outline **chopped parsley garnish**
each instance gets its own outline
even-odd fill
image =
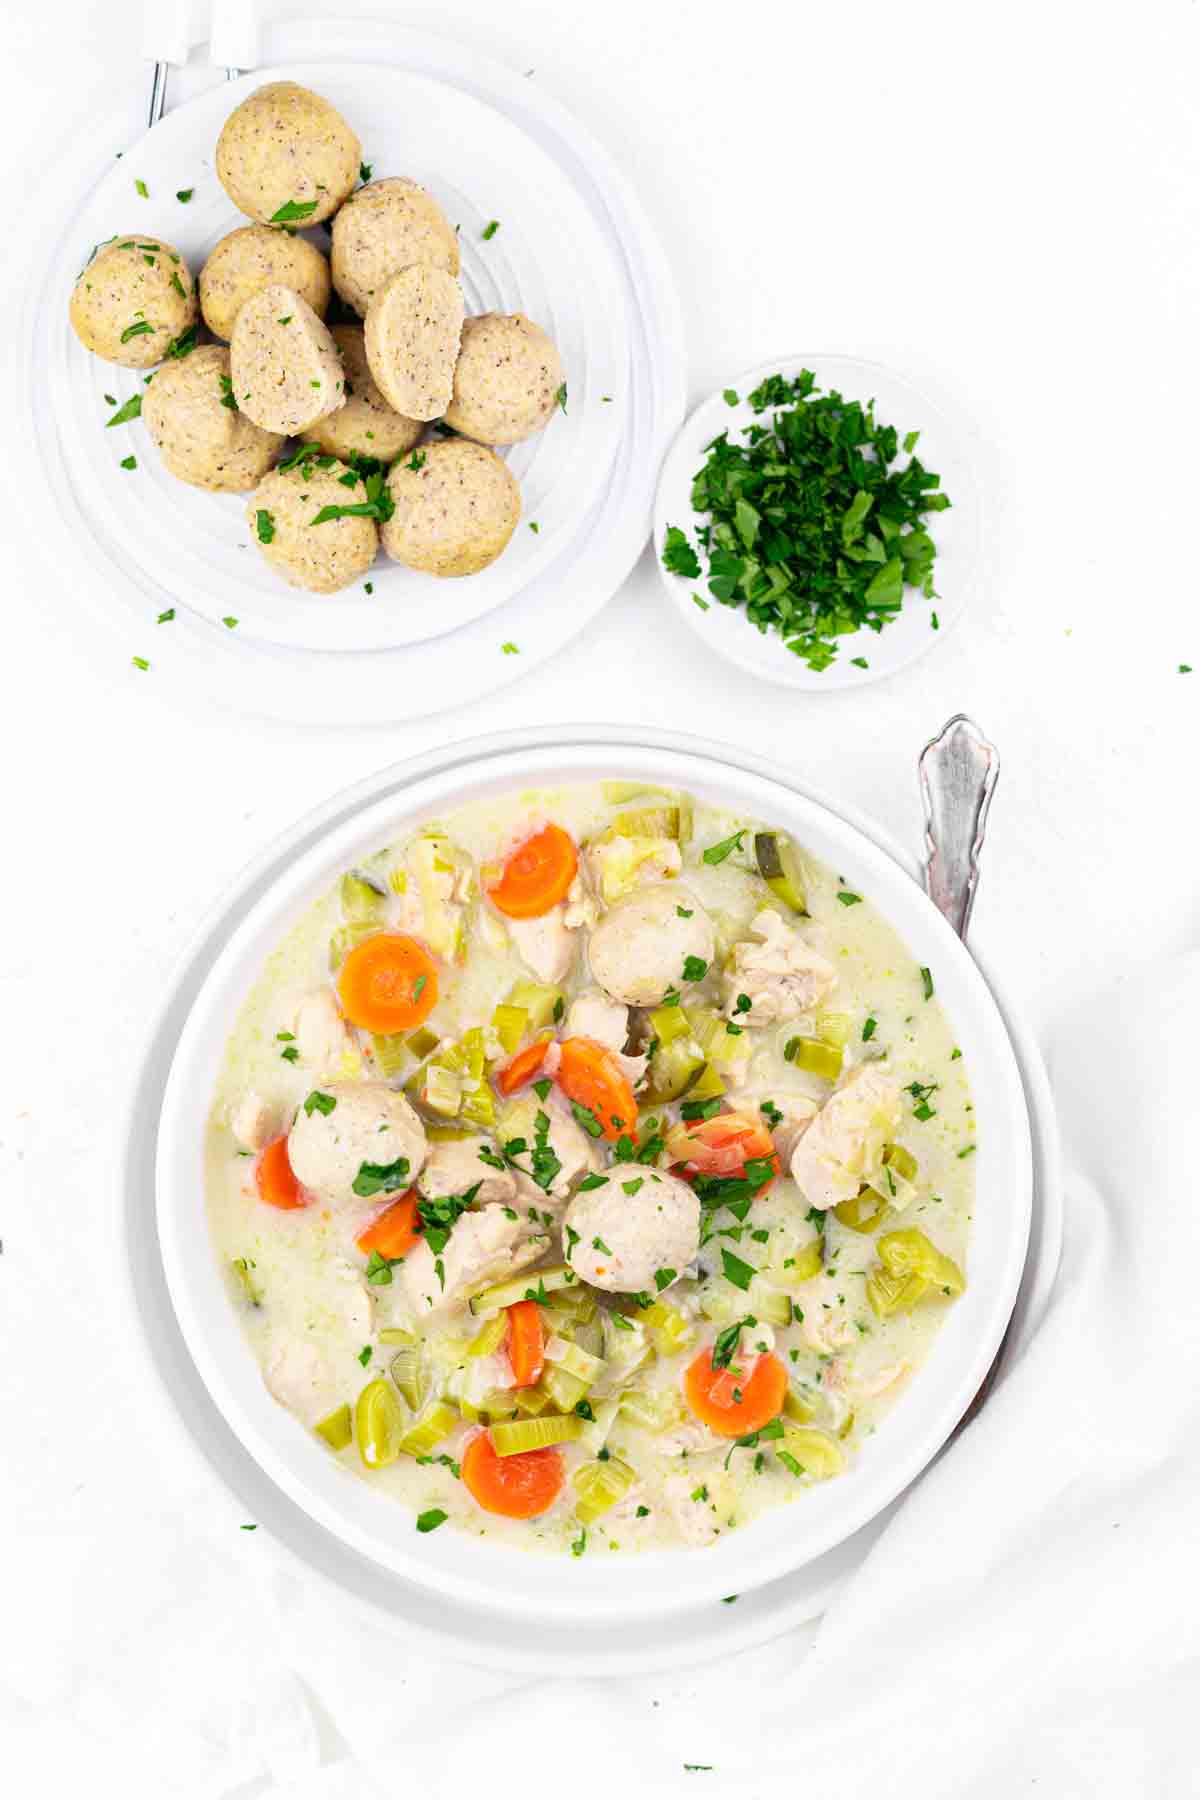
[[[565,414],[567,413],[568,387],[564,381],[559,387],[556,392],[556,402],[560,410]]]
[[[178,202],[185,204],[189,203],[192,199],[194,194],[194,187],[187,189],[176,191],[176,198]]]
[[[571,1542],[570,1546],[571,1554],[577,1557],[582,1556],[586,1550],[587,1538],[587,1533],[586,1529],[582,1529],[578,1537]]]
[[[862,1041],[866,1042],[871,1040],[875,1035],[877,1028],[877,1019],[873,1016],[868,1016],[863,1025],[861,1035]]]
[[[688,579],[697,579],[701,573],[700,564],[695,552],[682,529],[675,526],[667,526],[662,557],[664,567],[670,572]]]
[[[760,1107],[760,1111],[773,1131],[782,1122],[784,1114],[769,1100],[765,1100]]]
[[[677,916],[685,919],[693,917],[693,910],[677,904],[676,911]]]
[[[727,405],[731,407],[738,405],[741,399],[735,389],[727,388],[723,391],[723,397]]]
[[[143,319],[134,322],[121,333],[120,342],[124,344],[139,336],[150,334],[154,329],[148,321]]]
[[[419,1000],[427,984],[427,975],[421,974],[415,978],[412,984],[411,991],[411,998],[414,1002]]]
[[[371,1359],[373,1354],[373,1347],[369,1345],[364,1347],[358,1354],[358,1360],[363,1367],[367,1366]]]
[[[360,164],[359,176],[361,182],[365,184],[371,181],[372,177],[372,166],[364,162]]]
[[[180,360],[190,354],[197,344],[197,327],[193,324],[169,343],[165,353],[167,359]]]
[[[592,1248],[600,1253],[608,1255],[613,1255],[611,1249],[599,1236],[595,1236],[592,1241]]]
[[[394,1192],[406,1184],[410,1168],[409,1159],[401,1157],[386,1165],[363,1162],[352,1184],[352,1191],[361,1198],[369,1198],[381,1193]]]
[[[677,1279],[677,1271],[669,1266],[655,1270],[655,1282],[657,1290],[661,1293]]]
[[[272,542],[275,536],[275,529],[273,515],[267,510],[257,508],[255,518],[257,535],[260,542],[267,545]]]
[[[238,411],[238,404],[233,389],[231,378],[227,375],[221,374],[218,379],[222,392],[221,406],[229,410]]]
[[[403,1258],[388,1259],[382,1256],[378,1250],[371,1249],[365,1273],[368,1284],[384,1286],[391,1284],[393,1279],[392,1270]]]
[[[689,1122],[708,1119],[717,1115],[721,1107],[721,1100],[715,1097],[709,1100],[691,1101],[683,1101],[680,1110],[682,1119]]]
[[[303,1109],[306,1115],[311,1117],[314,1112],[318,1112],[324,1116],[328,1116],[336,1109],[337,1101],[335,1097],[319,1090],[314,1090],[308,1095],[303,1104]]]
[[[938,1083],[922,1084],[915,1080],[905,1089],[914,1100],[913,1117],[924,1123],[936,1115],[936,1110],[929,1103],[931,1097],[938,1087]]]
[[[483,240],[487,241],[495,236],[499,228],[499,221],[492,218],[483,229],[481,235]]]
[[[504,655],[516,655],[520,653],[517,645],[513,642],[504,642],[501,647]]]
[[[150,669],[150,664],[148,660],[139,656],[135,656],[131,659],[134,666],[144,673]]]
[[[149,193],[148,187],[143,179],[137,178],[134,183],[136,191],[142,198],[149,198]]]
[[[294,1045],[290,1045],[280,1052],[282,1059],[294,1063],[298,1061],[299,1055],[298,1049]]]
[[[160,624],[173,621],[176,616],[176,609],[172,607],[165,610],[157,616],[156,623]]]
[[[899,466],[900,438],[894,427],[878,423],[872,402],[865,405],[834,392],[820,393],[811,370],[793,379],[771,375],[747,397],[756,414],[771,413],[769,424],[757,420],[739,433],[737,443],[723,430],[709,445],[692,487],[692,509],[707,519],[697,532],[712,597],[725,606],[742,609],[757,629],[778,631],[788,649],[817,671],[836,661],[841,638],[863,627],[879,632],[899,614],[906,586],[933,598],[934,543],[924,525],[925,516],[950,506],[939,479],[915,457]]]
[[[932,999],[934,992],[934,981],[929,967],[922,966],[920,971],[925,1001]]]
[[[137,458],[132,454],[121,460],[120,466],[123,470],[130,471],[136,470],[137,466]]]
[[[424,1535],[434,1530],[447,1521],[448,1515],[442,1508],[431,1508],[418,1515],[416,1522],[416,1530]]]
[[[594,1111],[576,1101],[572,1101],[571,1105],[572,1113],[577,1122],[588,1135],[594,1138],[598,1138],[603,1135],[604,1127]]]
[[[317,208],[317,200],[298,202],[289,200],[271,216],[270,223],[279,224],[286,224],[308,219]]]
[[[579,1184],[578,1193],[584,1193],[604,1186],[607,1179],[605,1175],[597,1173],[591,1173]]]
[[[532,1090],[543,1103],[548,1099],[552,1084],[549,1079],[543,1078],[532,1083]]]
[[[756,1269],[723,1246],[721,1248],[722,1272],[731,1283],[743,1291],[747,1291],[756,1272]]]
[[[702,958],[689,954],[685,959],[682,974],[684,980],[691,982],[700,982],[708,972],[708,963]]]
[[[418,1212],[425,1237],[435,1257],[440,1257],[448,1242],[453,1228],[459,1217],[470,1208],[479,1192],[481,1183],[475,1183],[464,1194],[439,1197],[434,1199],[422,1198],[418,1204]],[[439,1279],[444,1287],[444,1274],[439,1270]]]
[[[236,628],[239,622],[235,616],[227,615],[223,617],[222,622],[226,628],[231,630]]]
[[[840,890],[837,894],[837,899],[844,907],[848,907],[862,903],[862,897],[854,892],[847,890]]]
[[[746,829],[734,833],[728,838],[706,848],[702,854],[702,861],[711,866],[718,865],[726,860],[735,850],[739,849],[746,834]]]
[[[139,417],[141,413],[142,403],[142,395],[135,394],[126,401],[111,418],[106,421],[106,429],[123,424]]]
[[[645,1184],[645,1177],[637,1177],[621,1184],[623,1192],[630,1197],[636,1196]]]

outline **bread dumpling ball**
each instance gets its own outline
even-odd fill
[[[433,197],[418,183],[402,176],[373,181],[357,190],[337,214],[332,226],[332,274],[335,290],[363,317],[389,277],[399,269],[416,264],[440,269],[456,277],[460,269],[458,236]]]
[[[306,301],[292,289],[272,284],[246,302],[238,312],[231,343],[231,365],[237,403],[250,419],[264,429],[301,436],[313,422],[341,405],[344,398],[344,377],[337,347],[328,329]]]
[[[195,283],[186,263],[174,246],[150,236],[123,236],[98,249],[77,280],[70,303],[70,322],[83,346],[106,361],[135,369],[150,368],[163,360],[171,343],[197,321],[198,307]]]
[[[229,342],[240,306],[270,285],[282,285],[301,295],[322,320],[327,312],[331,291],[329,265],[322,253],[305,239],[278,228],[257,224],[238,228],[219,241],[200,270],[198,281],[200,309],[205,322],[214,335]]]
[[[286,440],[253,424],[237,407],[232,394],[229,350],[221,344],[195,348],[188,356],[166,363],[155,375],[144,395],[141,416],[168,472],[188,484],[212,491],[243,492],[253,488],[276,462]]]
[[[351,471],[337,461],[321,469],[310,459],[295,466],[270,472],[251,497],[246,511],[252,538],[265,558],[292,586],[320,594],[336,593],[368,573],[378,549],[378,531],[373,517],[341,516],[314,523],[324,509],[362,504],[368,496],[360,478],[352,485],[343,480]]]
[[[564,381],[563,367],[554,343],[545,332],[522,313],[510,315],[492,313],[469,319],[464,324],[450,405],[446,409],[445,422],[457,432],[485,445],[506,445],[518,442],[543,429],[554,413]]]
[[[416,446],[424,431],[423,422],[402,416],[390,407],[371,376],[366,357],[362,327],[354,325],[336,325],[330,331],[341,357],[347,399],[340,408],[311,424],[306,435],[323,450],[348,461],[352,456],[370,457],[388,463]]]
[[[450,402],[465,313],[462,291],[456,279],[445,271],[413,265],[391,276],[375,299],[365,320],[364,339],[370,371],[388,403],[403,416],[425,421],[441,418]]]
[[[395,512],[382,528],[383,546],[389,557],[411,568],[447,578],[475,574],[495,561],[505,549],[520,517],[521,503],[519,486],[503,461],[489,449],[460,438],[432,443],[414,460],[421,463],[415,470],[408,461],[393,466],[387,484]]]
[[[251,93],[226,119],[216,146],[216,172],[227,194],[242,213],[259,222],[309,227],[329,218],[342,204],[358,179],[362,154],[359,139],[338,111],[325,98],[293,82],[268,83]]]

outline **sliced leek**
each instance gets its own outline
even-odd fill
[[[789,1041],[788,1049],[791,1053],[788,1057],[797,1067],[831,1082],[837,1081],[841,1073],[844,1057],[843,1048],[826,1042],[819,1037],[796,1036]]]
[[[539,1388],[555,1406],[564,1411],[574,1408],[586,1395],[591,1384],[560,1367],[551,1364],[546,1367],[540,1381]]]
[[[359,1394],[355,1408],[355,1436],[362,1461],[368,1468],[377,1469],[393,1463],[400,1453],[410,1416],[408,1410],[388,1381],[381,1377],[367,1384]]]
[[[386,1077],[406,1074],[414,1061],[413,1055],[403,1034],[383,1035],[373,1034],[371,1040],[375,1064],[381,1074]]]
[[[664,1388],[652,1390],[633,1388],[623,1393],[619,1399],[619,1414],[638,1428],[655,1433],[667,1430],[684,1418],[682,1399],[671,1389]]]
[[[755,1317],[776,1328],[786,1327],[792,1320],[792,1303],[789,1295],[758,1275],[752,1279],[747,1295],[750,1311]]]
[[[329,968],[335,972],[339,969],[351,950],[371,936],[378,935],[380,928],[377,923],[359,922],[345,924],[332,934],[329,945]]]
[[[402,1348],[391,1361],[390,1368],[392,1379],[410,1407],[415,1410],[423,1404],[430,1391],[431,1380],[424,1348],[420,1343],[411,1343]]]
[[[343,916],[346,921],[354,923],[369,921],[377,923],[382,913],[385,897],[379,889],[362,877],[348,872],[342,878],[340,888],[340,899]]]
[[[617,1418],[619,1402],[616,1396],[606,1400],[593,1402],[593,1418],[585,1420],[578,1441],[590,1454],[597,1455],[605,1446],[608,1437]]]
[[[754,835],[755,858],[759,872],[773,894],[792,912],[802,916],[808,916],[804,872],[800,859],[790,838],[780,832],[761,832]]]
[[[585,1422],[574,1413],[498,1422],[492,1425],[490,1433],[493,1445],[498,1455],[505,1456],[522,1453],[577,1439],[581,1434]]]
[[[512,1056],[518,1049],[529,1027],[529,1014],[526,1008],[502,1002],[495,1007],[492,1017],[492,1028],[505,1055]]]
[[[507,1316],[502,1312],[497,1312],[487,1318],[478,1332],[468,1345],[466,1353],[469,1357],[477,1358],[489,1355],[499,1350],[505,1339],[508,1328]]]
[[[596,1381],[604,1367],[603,1359],[586,1351],[577,1344],[554,1333],[546,1342],[544,1354],[546,1362],[559,1368],[590,1385]]]
[[[626,1496],[636,1481],[635,1470],[618,1458],[611,1457],[605,1461],[597,1461],[581,1465],[572,1475],[572,1482],[579,1496],[574,1514],[581,1524],[590,1524],[602,1516]]]
[[[564,991],[557,986],[522,980],[517,982],[509,993],[506,1004],[510,1007],[524,1010],[527,1015],[529,1031],[535,1032],[557,1022],[565,1003]]]
[[[849,1200],[840,1203],[832,1210],[840,1223],[859,1233],[870,1233],[879,1224],[888,1208],[888,1200],[871,1186],[862,1186],[857,1195]]]
[[[544,1412],[551,1403],[551,1396],[542,1385],[512,1389],[510,1394],[511,1402],[510,1411],[515,1411],[527,1416],[536,1416]]]
[[[681,1310],[671,1303],[660,1299],[641,1313],[641,1321],[654,1348],[661,1356],[667,1357],[684,1350],[692,1344],[695,1334],[692,1324]]]
[[[840,1474],[846,1466],[846,1458],[836,1440],[827,1433],[815,1427],[785,1425],[782,1440],[776,1442],[775,1447],[782,1461],[784,1456],[790,1458],[789,1468],[793,1463],[792,1473],[813,1481],[825,1480]]]

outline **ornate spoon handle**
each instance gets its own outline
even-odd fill
[[[929,896],[965,943],[979,878],[979,857],[983,843],[989,809],[999,773],[998,752],[969,717],[959,713],[926,746],[918,762],[925,817],[925,883]],[[957,1427],[955,1435],[975,1416],[985,1401],[996,1376],[1008,1339],[1007,1330],[995,1357],[974,1398]]]
[[[991,801],[999,773],[999,753],[969,717],[959,713],[927,744],[919,760],[919,775],[925,814],[925,881],[928,895],[965,942],[979,879],[979,860]]]

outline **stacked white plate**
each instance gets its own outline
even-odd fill
[[[437,40],[365,21],[271,27],[263,51],[277,61],[179,106],[134,146],[118,146],[100,129],[54,171],[43,239],[34,249],[21,348],[27,426],[43,463],[39,532],[65,591],[119,637],[126,662],[160,612],[175,609],[171,628],[153,631],[154,673],[184,679],[213,701],[261,714],[316,723],[378,722],[420,716],[492,692],[545,659],[582,628],[622,583],[645,541],[660,461],[684,414],[684,369],[678,305],[668,270],[635,198],[606,156],[535,83]],[[242,223],[213,172],[214,145],[225,117],[248,92],[268,79],[291,79],[324,93],[355,127],[375,175],[409,174],[430,188],[459,232],[468,313],[523,310],[552,332],[568,373],[565,407],[540,436],[506,453],[523,493],[523,519],[504,557],[477,577],[443,582],[380,560],[369,581],[332,598],[307,595],[286,587],[258,556],[245,519],[245,497],[207,495],[166,476],[140,423],[106,429],[105,421],[142,385],[142,377],[87,355],[66,319],[70,290],[94,243],[137,230],[173,242],[196,271],[220,236]]]
[[[468,767],[476,780],[513,750],[560,759],[586,746],[592,756],[603,746],[605,763],[661,761],[671,751],[699,754],[723,768],[762,775],[822,805],[865,835],[916,879],[915,865],[868,822],[808,790],[786,771],[743,753],[665,733],[585,726],[566,733],[560,728],[471,740],[380,772],[301,821],[246,870],[203,925],[181,963],[145,1051],[127,1123],[120,1231],[132,1307],[142,1328],[147,1365],[155,1371],[175,1433],[198,1453],[287,1560],[334,1587],[346,1603],[403,1632],[423,1635],[445,1654],[477,1662],[561,1673],[633,1673],[716,1656],[771,1637],[819,1613],[862,1558],[890,1516],[890,1508],[850,1538],[789,1574],[744,1593],[735,1608],[711,1600],[659,1617],[649,1608],[631,1633],[626,1620],[540,1617],[536,1634],[513,1634],[511,1614],[421,1586],[359,1551],[303,1508],[266,1474],[215,1404],[187,1348],[170,1298],[156,1226],[155,1169],[166,1075],[188,1016],[226,944],[262,896],[317,843],[383,804],[403,811],[405,791],[415,783]],[[985,976],[1000,1009],[1024,1089],[1033,1152],[1033,1214],[1027,1262],[1005,1351],[1011,1357],[1035,1328],[1057,1269],[1062,1218],[1057,1149],[1052,1106],[1038,1051],[985,966]]]

